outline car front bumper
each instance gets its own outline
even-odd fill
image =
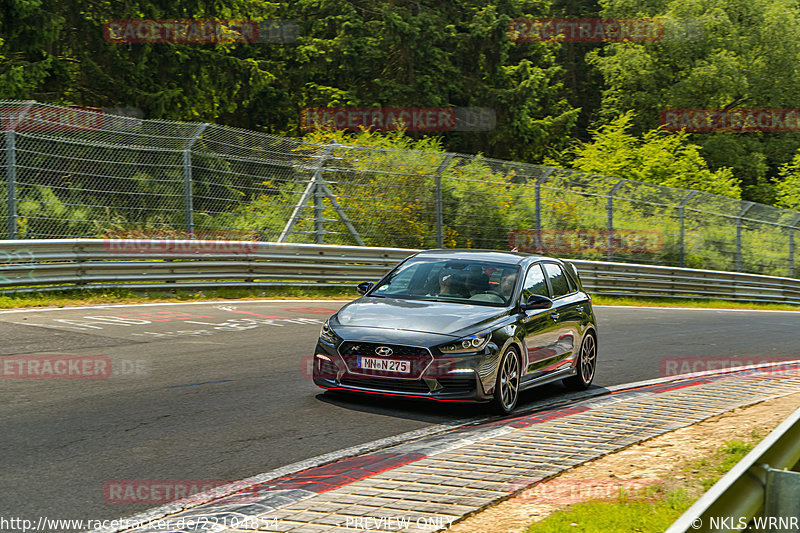
[[[487,393],[486,381],[493,383],[497,357],[492,350],[495,346],[491,344],[479,354],[445,356],[437,353],[433,355],[428,348],[417,348],[428,351],[428,360],[416,361],[416,369],[407,377],[392,372],[376,373],[359,372],[354,366],[353,358],[341,354],[339,349],[329,343],[320,341],[317,345],[313,363],[313,380],[316,385],[328,390],[455,402],[484,402],[492,399],[492,395]]]

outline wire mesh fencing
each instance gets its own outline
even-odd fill
[[[2,237],[12,239],[91,237],[154,238],[184,237],[421,248],[456,247],[516,250],[566,257],[693,267],[795,277],[796,270],[795,237],[800,213],[709,194],[549,167],[443,152],[401,151],[337,145],[324,145],[210,124],[170,122],[104,114],[100,110],[60,107],[25,101],[0,101],[0,173],[7,185],[0,188],[0,219],[4,220]]]

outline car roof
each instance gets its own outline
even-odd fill
[[[528,260],[533,260],[554,259],[552,258],[538,255],[509,251],[488,250],[474,249],[433,249],[419,252],[414,257],[421,256],[434,258],[475,260],[482,261],[499,262],[511,264],[520,264]]]

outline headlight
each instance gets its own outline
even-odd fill
[[[477,352],[483,349],[488,343],[491,337],[491,331],[485,331],[469,336],[465,337],[454,342],[439,347],[442,353],[466,353]]]
[[[329,320],[326,320],[322,326],[320,334],[320,338],[328,343],[336,345],[340,341],[342,340],[334,331],[329,324]]]

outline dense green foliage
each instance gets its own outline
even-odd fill
[[[300,115],[303,108],[334,106],[489,107],[496,110],[501,127],[486,133],[452,133],[447,146],[464,152],[489,152],[500,157],[533,160],[565,147],[578,112],[567,103],[561,84],[562,67],[556,61],[553,47],[540,43],[513,43],[506,35],[512,18],[547,15],[547,2],[518,0],[494,6],[472,1],[447,4],[432,2],[338,2],[311,0],[269,3],[253,0],[218,2],[189,1],[177,3],[142,1],[120,4],[109,2],[86,4],[73,1],[6,0],[0,14],[0,32],[8,37],[0,49],[9,59],[0,70],[0,96],[7,98],[33,98],[39,101],[108,107],[139,107],[147,117],[207,121],[283,134],[300,135]],[[141,43],[125,44],[105,42],[101,24],[108,19],[167,19],[171,18],[278,19],[298,21],[300,36],[296,43],[198,44]]]
[[[223,2],[138,0],[123,3],[40,0],[0,0],[0,98],[100,107],[139,107],[147,118],[213,122],[291,136],[303,135],[300,118],[304,108],[345,106],[486,107],[496,110],[497,127],[487,132],[460,131],[437,134],[445,150],[537,163],[552,160],[611,176],[623,170],[629,178],[703,189],[762,202],[787,204],[786,166],[800,145],[799,133],[750,133],[656,134],[660,112],[666,108],[793,108],[800,97],[800,9],[791,0],[653,0],[642,4],[623,0],[506,0],[493,2],[373,1],[296,0],[292,1],[228,0]],[[299,32],[297,42],[176,44],[164,43],[110,43],[103,38],[102,23],[117,19],[277,19],[297,21]],[[507,30],[512,19],[538,17],[658,17],[665,22],[665,39],[653,42],[595,43],[522,42],[511,40]],[[633,111],[619,150],[634,149],[638,155],[608,155],[615,147],[607,144],[590,165],[585,147],[574,149],[575,138],[583,141]],[[649,158],[663,156],[674,161],[663,170]],[[694,169],[703,177],[685,180]]]
[[[729,168],[722,168],[712,172],[703,159],[696,145],[687,143],[688,134],[684,132],[668,133],[660,129],[653,129],[637,137],[629,133],[633,116],[629,113],[612,120],[610,124],[593,133],[592,142],[580,144],[572,150],[574,157],[572,167],[583,172],[701,191],[736,198],[740,197],[740,188]]]
[[[777,196],[777,204],[782,207],[795,210],[800,210],[800,151],[799,149],[791,161],[787,163],[780,168],[779,177],[776,188]]]
[[[655,0],[639,4],[627,0],[601,0],[602,15],[608,17],[663,17],[675,27],[676,38],[646,44],[614,43],[589,51],[587,61],[598,68],[603,77],[602,103],[597,115],[602,124],[631,109],[637,112],[637,134],[652,128],[658,123],[659,112],[666,108],[796,108],[800,93],[800,65],[797,60],[800,54],[800,10],[796,2],[789,0]],[[745,199],[771,204],[774,193],[768,179],[777,174],[777,168],[790,160],[800,143],[800,133],[708,133],[692,135],[692,141],[701,146],[704,158],[715,168],[730,167],[742,185]]]

